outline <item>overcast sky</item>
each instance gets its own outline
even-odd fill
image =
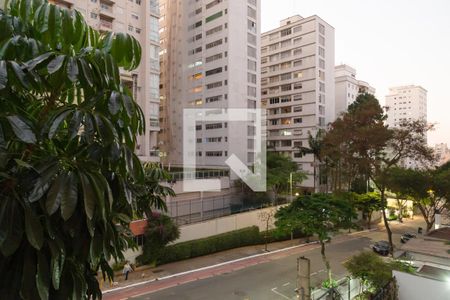
[[[429,144],[445,142],[450,146],[450,0],[289,0],[262,0],[262,32],[277,28],[281,19],[297,14],[306,17],[316,14],[335,28],[336,64],[345,63],[357,69],[357,78],[368,82],[377,89],[376,96],[383,105],[389,87],[410,84],[420,85],[428,91],[428,122],[437,123],[437,130],[429,134]]]

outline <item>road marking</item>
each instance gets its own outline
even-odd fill
[[[102,291],[102,294],[108,294],[106,293],[116,292],[125,289],[133,287],[147,284],[159,280],[163,280],[184,275],[206,270],[211,269],[233,263],[248,260],[254,258],[266,256],[277,253],[287,251],[298,248],[301,248],[306,246],[318,244],[318,241],[312,241],[314,242],[307,243],[280,249],[269,252],[258,254],[253,255],[217,264],[196,269],[174,274],[145,281],[141,282],[134,283],[126,286],[120,287],[115,288],[104,291]]]
[[[287,286],[291,283],[290,282],[286,282],[288,283],[283,284],[283,287]]]
[[[286,299],[290,300],[290,298],[283,294],[275,290],[277,290],[276,286],[275,288],[272,288],[271,291],[276,294]]]

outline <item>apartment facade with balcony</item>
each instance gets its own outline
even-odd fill
[[[343,64],[335,67],[335,104],[336,118],[344,112],[347,111],[348,106],[352,104],[356,99],[360,95],[366,93],[370,94],[375,95],[376,90],[368,83],[364,81],[356,79],[356,69],[348,65]]]
[[[163,162],[167,164],[183,166],[183,111],[188,108],[203,109],[260,108],[260,72],[259,67],[260,29],[260,0],[233,1],[229,0],[162,0],[161,5],[161,105],[160,109],[162,129],[160,135],[160,147],[165,154]],[[236,154],[242,162],[252,164],[254,157],[254,127],[247,122],[229,122],[219,120],[214,122],[197,122],[196,127],[196,163],[198,167],[228,168],[225,162],[230,155]]]
[[[160,129],[159,122],[159,19],[159,0],[50,0],[50,2],[69,9],[74,9],[82,13],[88,25],[102,32],[107,32],[111,31],[128,33],[132,35],[139,41],[142,48],[142,59],[138,68],[130,72],[121,69],[121,80],[130,90],[144,112],[146,125],[146,130],[144,135],[138,137],[137,154],[143,161],[159,161],[159,157],[157,137]]]
[[[311,189],[319,178],[314,178],[314,169],[318,170],[318,163],[312,154],[301,156],[298,147],[309,147],[308,140],[309,132],[314,136],[319,128],[324,128],[335,119],[334,51],[334,28],[317,16],[305,18],[297,15],[281,21],[279,27],[262,34],[261,58],[262,90],[262,106],[267,108],[268,150],[282,153],[291,157],[298,164],[299,168],[308,174],[308,179],[302,182],[302,186]]]

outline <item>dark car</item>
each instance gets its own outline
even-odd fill
[[[377,241],[372,247],[373,251],[381,255],[386,256],[390,253],[389,252],[390,246],[388,241]]]
[[[402,235],[400,241],[402,242],[400,243],[405,243],[411,239],[411,238],[415,238],[416,236],[415,234],[411,233],[406,233]]]

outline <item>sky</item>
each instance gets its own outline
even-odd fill
[[[443,142],[450,146],[450,0],[286,0],[262,0],[262,33],[278,27],[280,20],[298,14],[304,17],[317,15],[335,28],[335,64],[345,63],[355,68],[357,79],[366,81],[376,88],[376,95],[383,106],[389,87],[413,84],[423,86],[428,92],[428,122],[435,124],[436,129],[427,136],[430,145]]]

